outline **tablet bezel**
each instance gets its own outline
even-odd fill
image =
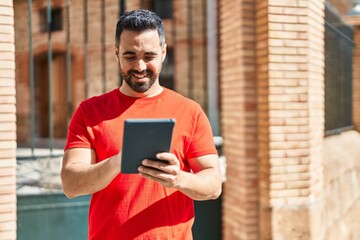
[[[175,119],[169,118],[150,118],[148,119],[126,119],[124,122],[124,126],[122,148],[121,173],[126,174],[134,174],[138,173],[138,168],[141,164],[142,160],[147,159],[151,159],[156,160],[156,154],[160,152],[169,152],[171,148],[172,137],[175,124]]]

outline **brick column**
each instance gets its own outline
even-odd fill
[[[174,28],[172,33],[165,33],[168,34],[173,34],[174,58],[174,70],[175,90],[185,96],[190,96],[189,81],[189,72],[191,67],[189,61],[189,52],[190,42],[189,35],[190,29],[188,29],[189,23],[188,13],[189,7],[189,1],[173,1],[173,14]]]
[[[354,44],[353,59],[353,123],[357,131],[360,131],[360,68],[359,70],[360,62],[360,17],[358,18],[359,22],[358,25],[354,27],[354,40],[355,46]]]
[[[354,30],[353,35],[354,46],[353,53],[353,106],[352,104],[353,110],[352,108],[353,114],[353,124],[356,130],[360,132],[360,76],[360,71],[359,67],[360,61],[360,17],[359,15],[355,15],[353,16],[348,16],[344,19],[348,24],[352,25]]]
[[[269,40],[269,9],[267,1],[256,0],[257,3],[256,8],[256,41],[257,43],[256,47],[257,67],[257,79],[258,107],[258,125],[259,133],[258,138],[259,144],[259,151],[258,155],[259,161],[259,229],[259,239],[271,239],[271,210],[269,193],[270,189],[269,179],[270,171],[270,165],[269,144],[272,139],[269,138],[269,108],[271,107],[269,104],[269,77],[274,75],[274,73],[269,71],[268,67],[270,59],[269,54],[269,48],[272,44]]]
[[[227,159],[227,181],[224,186],[223,209],[223,239],[258,239],[259,235],[258,222],[258,170],[257,121],[256,72],[255,7],[255,0],[220,0],[218,4],[219,8],[219,52],[220,58],[219,69],[221,93],[221,134],[224,138],[223,152]]]
[[[5,0],[0,3],[0,84],[0,239],[16,239],[16,122],[15,93],[15,56],[14,33],[14,19],[13,2],[10,0]]]
[[[357,131],[360,131],[360,68],[359,70],[360,62],[360,16],[358,25],[354,27],[354,40],[355,46],[354,44],[353,59],[353,123]]]
[[[324,122],[324,0],[301,0],[295,1],[273,0],[264,1],[257,0],[257,50],[259,127],[260,195],[260,215],[261,239],[319,239],[315,229],[320,222],[315,207],[313,213],[311,208],[320,199],[323,181],[321,148],[323,140]]]

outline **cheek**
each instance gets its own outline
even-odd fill
[[[130,70],[131,68],[130,64],[125,63],[123,62],[119,62],[120,69],[124,72],[126,72]]]
[[[162,62],[160,61],[155,63],[154,63],[149,66],[150,69],[154,72],[159,73],[161,69]]]
[[[146,64],[146,69],[148,69],[152,71],[153,72],[158,74],[160,72],[162,63],[160,58],[160,60],[149,63]],[[121,61],[120,60],[119,65],[122,71],[126,73],[131,70],[134,70],[135,68],[134,64],[129,63],[125,61]]]

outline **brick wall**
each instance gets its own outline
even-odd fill
[[[227,181],[224,186],[223,203],[223,239],[344,239],[360,236],[353,224],[360,207],[358,193],[352,193],[358,186],[359,167],[356,163],[357,153],[347,154],[346,168],[336,161],[343,156],[340,149],[334,149],[334,145],[346,147],[346,141],[352,141],[352,149],[357,149],[357,137],[353,135],[323,143],[324,121],[323,105],[324,85],[323,73],[324,63],[323,41],[324,25],[324,0],[299,0],[295,1],[279,0],[220,0],[218,4],[219,36],[219,65],[221,100],[221,134],[224,138],[223,152],[227,159]],[[205,106],[206,93],[204,13],[203,0],[174,1],[174,20],[165,22],[168,45],[175,51],[175,89],[186,96],[190,96]],[[18,136],[28,137],[29,102],[27,0],[16,1],[15,12],[16,40],[16,69],[18,101]],[[15,83],[8,80],[14,78],[14,69],[0,68],[3,84],[0,80],[0,99],[7,99],[0,107],[0,131],[7,129],[6,134],[0,134],[0,140],[7,143],[0,145],[0,174],[14,172],[15,144],[14,107]],[[71,1],[71,26],[73,95],[74,108],[84,97],[84,36],[83,5],[81,1]],[[100,0],[93,4],[89,2],[88,10],[89,16],[89,96],[102,93],[101,17]],[[108,91],[118,85],[117,65],[114,53],[114,37],[115,23],[118,17],[118,0],[106,1],[105,33],[106,87]],[[11,176],[0,182],[0,196],[6,203],[0,206],[0,237],[3,229],[10,229],[9,234],[15,234],[15,223],[2,225],[2,219],[16,218],[6,208],[15,211],[15,194],[6,192],[13,187]],[[38,10],[46,5],[45,1],[39,1],[33,5],[35,56],[46,53],[46,35],[39,33]],[[65,31],[53,35],[53,50],[65,52]],[[360,115],[357,107],[360,102],[356,89],[354,95],[354,125],[360,127]],[[127,10],[139,8],[142,1],[127,1]],[[359,87],[359,72],[354,67],[354,90]],[[355,45],[354,66],[358,66],[359,50]],[[12,59],[14,52],[1,53],[0,58]],[[2,44],[14,36],[0,33]],[[345,196],[340,202],[333,201],[333,194]],[[13,3],[8,0],[0,4],[0,12],[6,2]],[[359,34],[355,34],[355,43],[359,42]],[[338,156],[326,162],[327,156]],[[350,180],[351,189],[345,187]],[[8,112],[3,113],[5,104]],[[54,3],[61,5],[64,1]]]
[[[355,42],[353,53],[353,123],[356,130],[360,131],[360,78],[360,71],[359,67],[360,63],[360,17],[357,17],[357,23],[354,27],[354,44]]]
[[[310,215],[309,228],[312,239],[324,239],[321,230],[324,224],[320,210],[323,204],[324,194],[324,163],[327,159],[323,157],[324,125],[325,117],[324,108],[325,102],[324,98],[325,92],[325,81],[324,77],[325,63],[324,43],[325,25],[325,8],[324,1],[309,1],[308,6],[307,20],[308,26],[307,38],[308,42],[307,54],[308,80],[307,84],[308,88],[308,96],[307,100],[308,108],[308,139],[309,157],[308,166],[310,187],[309,190],[309,204],[308,206]]]
[[[242,0],[233,1],[221,0],[218,5],[219,19],[219,54],[220,60],[219,67],[221,95],[221,134],[224,139],[223,152],[227,159],[227,181],[224,186],[223,211],[223,239],[257,239],[259,235],[258,222],[258,163],[257,154],[258,150],[257,143],[257,107],[255,65],[256,61],[255,54],[255,0]]]
[[[172,32],[167,31],[166,35],[173,35],[173,40],[170,46],[173,45],[174,55],[174,67],[175,89],[180,93],[197,101],[200,105],[206,109],[206,51],[206,26],[203,24],[206,24],[206,5],[200,0],[193,1],[173,1],[173,7],[174,15],[173,22],[173,28]]]
[[[118,73],[118,65],[114,54],[115,50],[114,43],[116,22],[118,18],[119,10],[119,4],[117,0],[106,1],[105,8],[105,18],[101,13],[101,1],[88,1],[87,14],[88,12],[88,43],[87,68],[88,83],[85,85],[84,37],[85,23],[83,14],[85,10],[84,5],[82,1],[70,1],[70,28],[71,56],[72,102],[71,107],[73,111],[81,101],[87,97],[93,96],[102,93],[104,84],[106,92],[118,86],[119,82]],[[17,113],[18,125],[17,138],[20,143],[28,143],[30,134],[30,119],[29,60],[29,52],[28,1],[23,0],[14,2],[16,41],[16,62],[17,106]],[[35,68],[39,66],[42,59],[46,58],[48,46],[47,43],[48,38],[47,33],[40,32],[40,24],[39,11],[46,8],[48,2],[44,1],[33,1],[32,9],[33,37],[34,64]],[[59,31],[53,32],[51,37],[53,56],[56,54],[66,54],[66,28],[67,24],[66,7],[65,1],[61,0],[52,2],[52,7],[61,7],[63,10],[63,30]],[[102,31],[102,26],[105,26],[105,31]],[[65,83],[65,78],[61,80]]]
[[[275,74],[272,72],[270,73],[268,69],[269,61],[269,46],[273,43],[267,39],[269,39],[269,9],[267,1],[256,1],[256,38],[257,76],[256,74],[257,82],[258,104],[258,124],[259,132],[258,139],[259,149],[258,153],[259,165],[259,222],[260,230],[259,228],[260,235],[259,239],[271,239],[271,213],[270,198],[269,194],[270,188],[269,180],[270,174],[269,149],[269,140],[270,142],[268,125],[269,119],[269,100],[268,96],[269,90],[269,74]]]
[[[175,57],[174,62],[175,60],[175,71],[178,78],[181,76],[181,81],[176,81],[175,87],[179,92],[185,96],[189,96],[189,77],[188,70],[190,67],[190,62],[188,61],[189,57],[188,43],[189,43],[187,26],[189,25],[189,19],[185,16],[187,16],[187,5],[189,1],[173,1],[174,13],[174,18],[175,20],[174,25],[176,25],[173,31],[175,36],[174,39],[174,51],[176,51]]]
[[[119,0],[110,0],[105,3],[105,17],[101,12],[101,1],[88,1],[87,10],[82,1],[70,1],[70,33],[71,49],[72,106],[73,111],[83,99],[102,93],[105,85],[105,92],[119,86],[118,65],[114,53],[115,28],[119,13]],[[206,57],[205,6],[201,0],[195,0],[188,5],[186,1],[174,1],[174,20],[164,20],[168,46],[174,50],[175,70],[174,68],[175,89],[184,95],[192,98],[201,104],[206,110]],[[17,134],[18,141],[25,144],[29,142],[30,130],[30,117],[29,106],[30,102],[29,77],[29,55],[28,2],[24,0],[15,1],[16,61],[17,68],[16,77],[18,98],[17,113],[19,130]],[[47,1],[33,1],[32,9],[34,62],[35,68],[39,66],[42,59],[46,59],[48,46],[47,42],[48,38],[47,33],[40,32],[40,23],[39,12],[47,7]],[[66,29],[67,23],[66,4],[64,0],[52,2],[52,7],[59,7],[63,9],[63,30],[52,33],[51,37],[53,54],[66,54]],[[142,0],[126,1],[126,10],[140,9]],[[88,52],[86,61],[85,54],[85,27],[84,13],[86,9],[88,16],[88,22],[87,26],[88,36],[87,48]],[[87,84],[85,80],[85,67],[87,63]],[[101,27],[105,27],[104,32]]]
[[[323,221],[320,232],[325,239],[360,239],[360,231],[358,227],[360,212],[360,194],[359,189],[360,181],[360,166],[359,162],[360,154],[360,136],[359,132],[360,128],[360,112],[359,108],[360,100],[359,94],[360,90],[360,73],[359,69],[360,57],[359,51],[360,41],[360,16],[349,16],[344,20],[353,26],[354,32],[353,39],[354,43],[353,56],[353,123],[356,130],[345,132],[336,136],[326,137],[324,144],[324,200],[321,207],[321,217]]]
[[[311,227],[312,219],[309,202],[314,202],[321,196],[322,186],[322,161],[321,149],[323,137],[323,107],[324,81],[323,77],[324,65],[323,39],[324,25],[324,1],[290,1],[276,0],[262,1],[258,0],[257,5],[257,67],[258,105],[259,173],[259,203],[260,239],[311,239]]]
[[[360,203],[358,187],[359,181],[359,166],[358,161],[360,137],[357,131],[351,131],[324,139],[324,2],[316,1],[293,1],[273,0],[271,1],[257,1],[257,67],[259,123],[259,193],[260,239],[358,239],[360,234],[357,226]],[[358,67],[354,67],[354,116],[355,126],[358,114],[356,101],[357,71]],[[356,66],[357,50],[355,45],[354,66]],[[355,32],[355,44],[358,40]]]
[[[27,5],[26,1],[19,1],[14,4],[15,31],[15,43],[16,55],[15,53],[16,61],[16,92],[17,100],[16,98],[17,106],[16,104],[17,124],[17,140],[26,139],[30,136],[30,118],[29,111],[30,113],[29,100],[29,72],[29,54],[24,52],[29,41],[28,35],[27,16],[28,18],[27,9]],[[17,23],[20,23],[18,28]]]
[[[206,110],[206,40],[205,24],[206,16],[206,6],[202,0],[195,0],[191,1],[173,1],[173,19],[163,19],[166,37],[167,49],[174,51],[174,74],[175,90],[185,96],[193,99],[196,101]],[[140,9],[142,1],[138,0],[136,1],[126,1],[126,10]],[[144,0],[144,4],[149,6],[148,0]]]
[[[269,87],[269,123],[270,203],[272,210],[272,238],[277,239],[308,239],[311,234],[309,201],[316,201],[321,190],[321,142],[323,138],[323,105],[324,83],[323,75],[324,61],[323,42],[324,20],[323,1],[292,1],[270,0],[268,8],[269,12],[269,77],[268,81]]]
[[[360,231],[359,227],[360,215],[360,161],[360,135],[358,131],[349,131],[338,135],[327,137],[324,142],[324,197],[320,208],[315,209],[319,215],[318,217],[321,222],[318,226],[317,233],[318,239],[334,240],[341,239],[360,239]]]
[[[16,127],[15,106],[16,102],[15,97],[15,67],[14,22],[14,18],[13,4],[12,0],[5,0],[0,2],[0,239],[16,239],[16,159],[15,155],[16,149]]]

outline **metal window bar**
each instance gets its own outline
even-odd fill
[[[351,27],[347,25],[332,11],[330,6],[326,4],[325,21],[325,135],[337,134],[353,128],[352,119],[352,54],[354,44],[352,40],[353,36],[353,31]]]
[[[69,125],[73,109],[72,108],[72,99],[71,94],[72,90],[71,81],[72,83],[71,76],[71,49],[70,28],[70,0],[66,0],[66,14],[67,20],[66,18],[67,23],[66,36],[66,85],[66,89],[67,113],[67,126]]]
[[[33,11],[33,7],[32,0],[28,0],[28,17],[29,39],[28,48],[29,46],[29,72],[30,116],[30,142],[29,151],[25,151],[18,154],[17,159],[20,160],[31,160],[44,157],[44,152],[40,153],[36,151],[37,132],[36,131],[36,112],[35,107],[37,103],[35,101],[35,70],[34,45],[32,31],[33,33],[33,23],[32,19]],[[48,157],[59,157],[61,154],[54,152],[54,141],[53,104],[52,106],[53,98],[52,91],[53,87],[52,80],[52,59],[53,57],[51,37],[52,17],[52,11],[51,0],[47,0],[46,11],[47,44],[48,48],[47,50],[48,80],[48,105],[49,136],[48,137],[49,145],[48,149],[50,153],[45,155]],[[69,123],[72,114],[71,91],[71,52],[70,29],[70,0],[66,0],[66,15],[67,19],[66,42],[66,80],[67,122]]]
[[[32,27],[32,0],[28,0],[28,9],[29,37],[29,60],[30,80],[30,132],[31,138],[30,140],[31,156],[34,156],[35,142],[34,137],[35,139],[35,100],[34,73],[34,63],[33,48]]]
[[[193,67],[193,57],[194,59],[193,50],[193,32],[192,25],[193,27],[192,8],[192,0],[187,0],[187,37],[189,42],[188,51],[188,88],[189,98],[194,99],[194,87],[193,80],[194,82],[193,72],[194,68]]]
[[[217,8],[218,4],[216,0],[208,0],[207,3],[207,20],[206,18],[207,46],[206,52],[207,60],[207,65],[206,69],[207,71],[207,75],[206,79],[208,79],[207,84],[207,91],[208,113],[212,128],[215,136],[220,136],[220,128],[219,124],[220,120],[219,115],[219,100],[218,92],[219,94],[218,69],[218,41],[217,37],[218,29],[217,21],[218,17],[217,12]]]
[[[84,13],[83,19],[84,21],[84,70],[85,94],[85,98],[88,98],[89,96],[89,90],[88,71],[88,1],[86,0],[83,1]]]
[[[125,12],[126,7],[126,3],[125,0],[119,0],[119,17],[123,15]],[[122,78],[120,72],[120,68],[118,65],[119,69],[118,80],[118,85],[121,86],[122,84]]]
[[[29,39],[28,48],[29,46],[29,69],[30,103],[30,148],[19,149],[17,155],[17,191],[19,191],[22,187],[27,186],[46,188],[53,191],[55,189],[59,190],[62,186],[53,186],[57,184],[58,172],[53,171],[54,167],[50,168],[47,165],[53,165],[58,166],[57,164],[60,160],[63,154],[62,150],[58,151],[54,151],[54,133],[52,99],[52,46],[51,42],[52,14],[51,0],[48,0],[46,4],[46,22],[48,47],[47,52],[48,78],[48,85],[49,96],[48,100],[49,106],[48,110],[49,112],[49,151],[41,149],[37,149],[36,139],[37,135],[36,128],[36,112],[35,108],[36,104],[35,97],[35,60],[34,56],[33,27],[32,17],[33,13],[33,7],[32,0],[28,0],[28,17]],[[69,24],[70,18],[70,7],[69,0],[66,0],[67,12],[67,29],[66,52],[67,58],[66,67],[67,101],[69,107],[71,102],[71,55],[70,28]],[[67,107],[68,115],[71,115],[71,109]]]
[[[125,0],[119,0],[119,9],[120,9],[119,13],[119,17],[125,13],[126,4]]]
[[[107,88],[106,85],[106,45],[105,47],[106,42],[105,35],[106,37],[105,26],[106,22],[105,11],[105,0],[101,0],[101,14],[100,18],[101,22],[101,42],[102,48],[101,55],[102,73],[101,72],[102,78],[102,92],[105,93]]]
[[[53,115],[53,99],[52,88],[53,90],[52,83],[52,55],[53,57],[52,50],[51,29],[52,17],[51,0],[47,0],[47,21],[48,41],[48,49],[47,53],[48,69],[48,82],[49,102],[49,132],[49,144],[50,154],[52,154],[54,147],[54,136]]]

